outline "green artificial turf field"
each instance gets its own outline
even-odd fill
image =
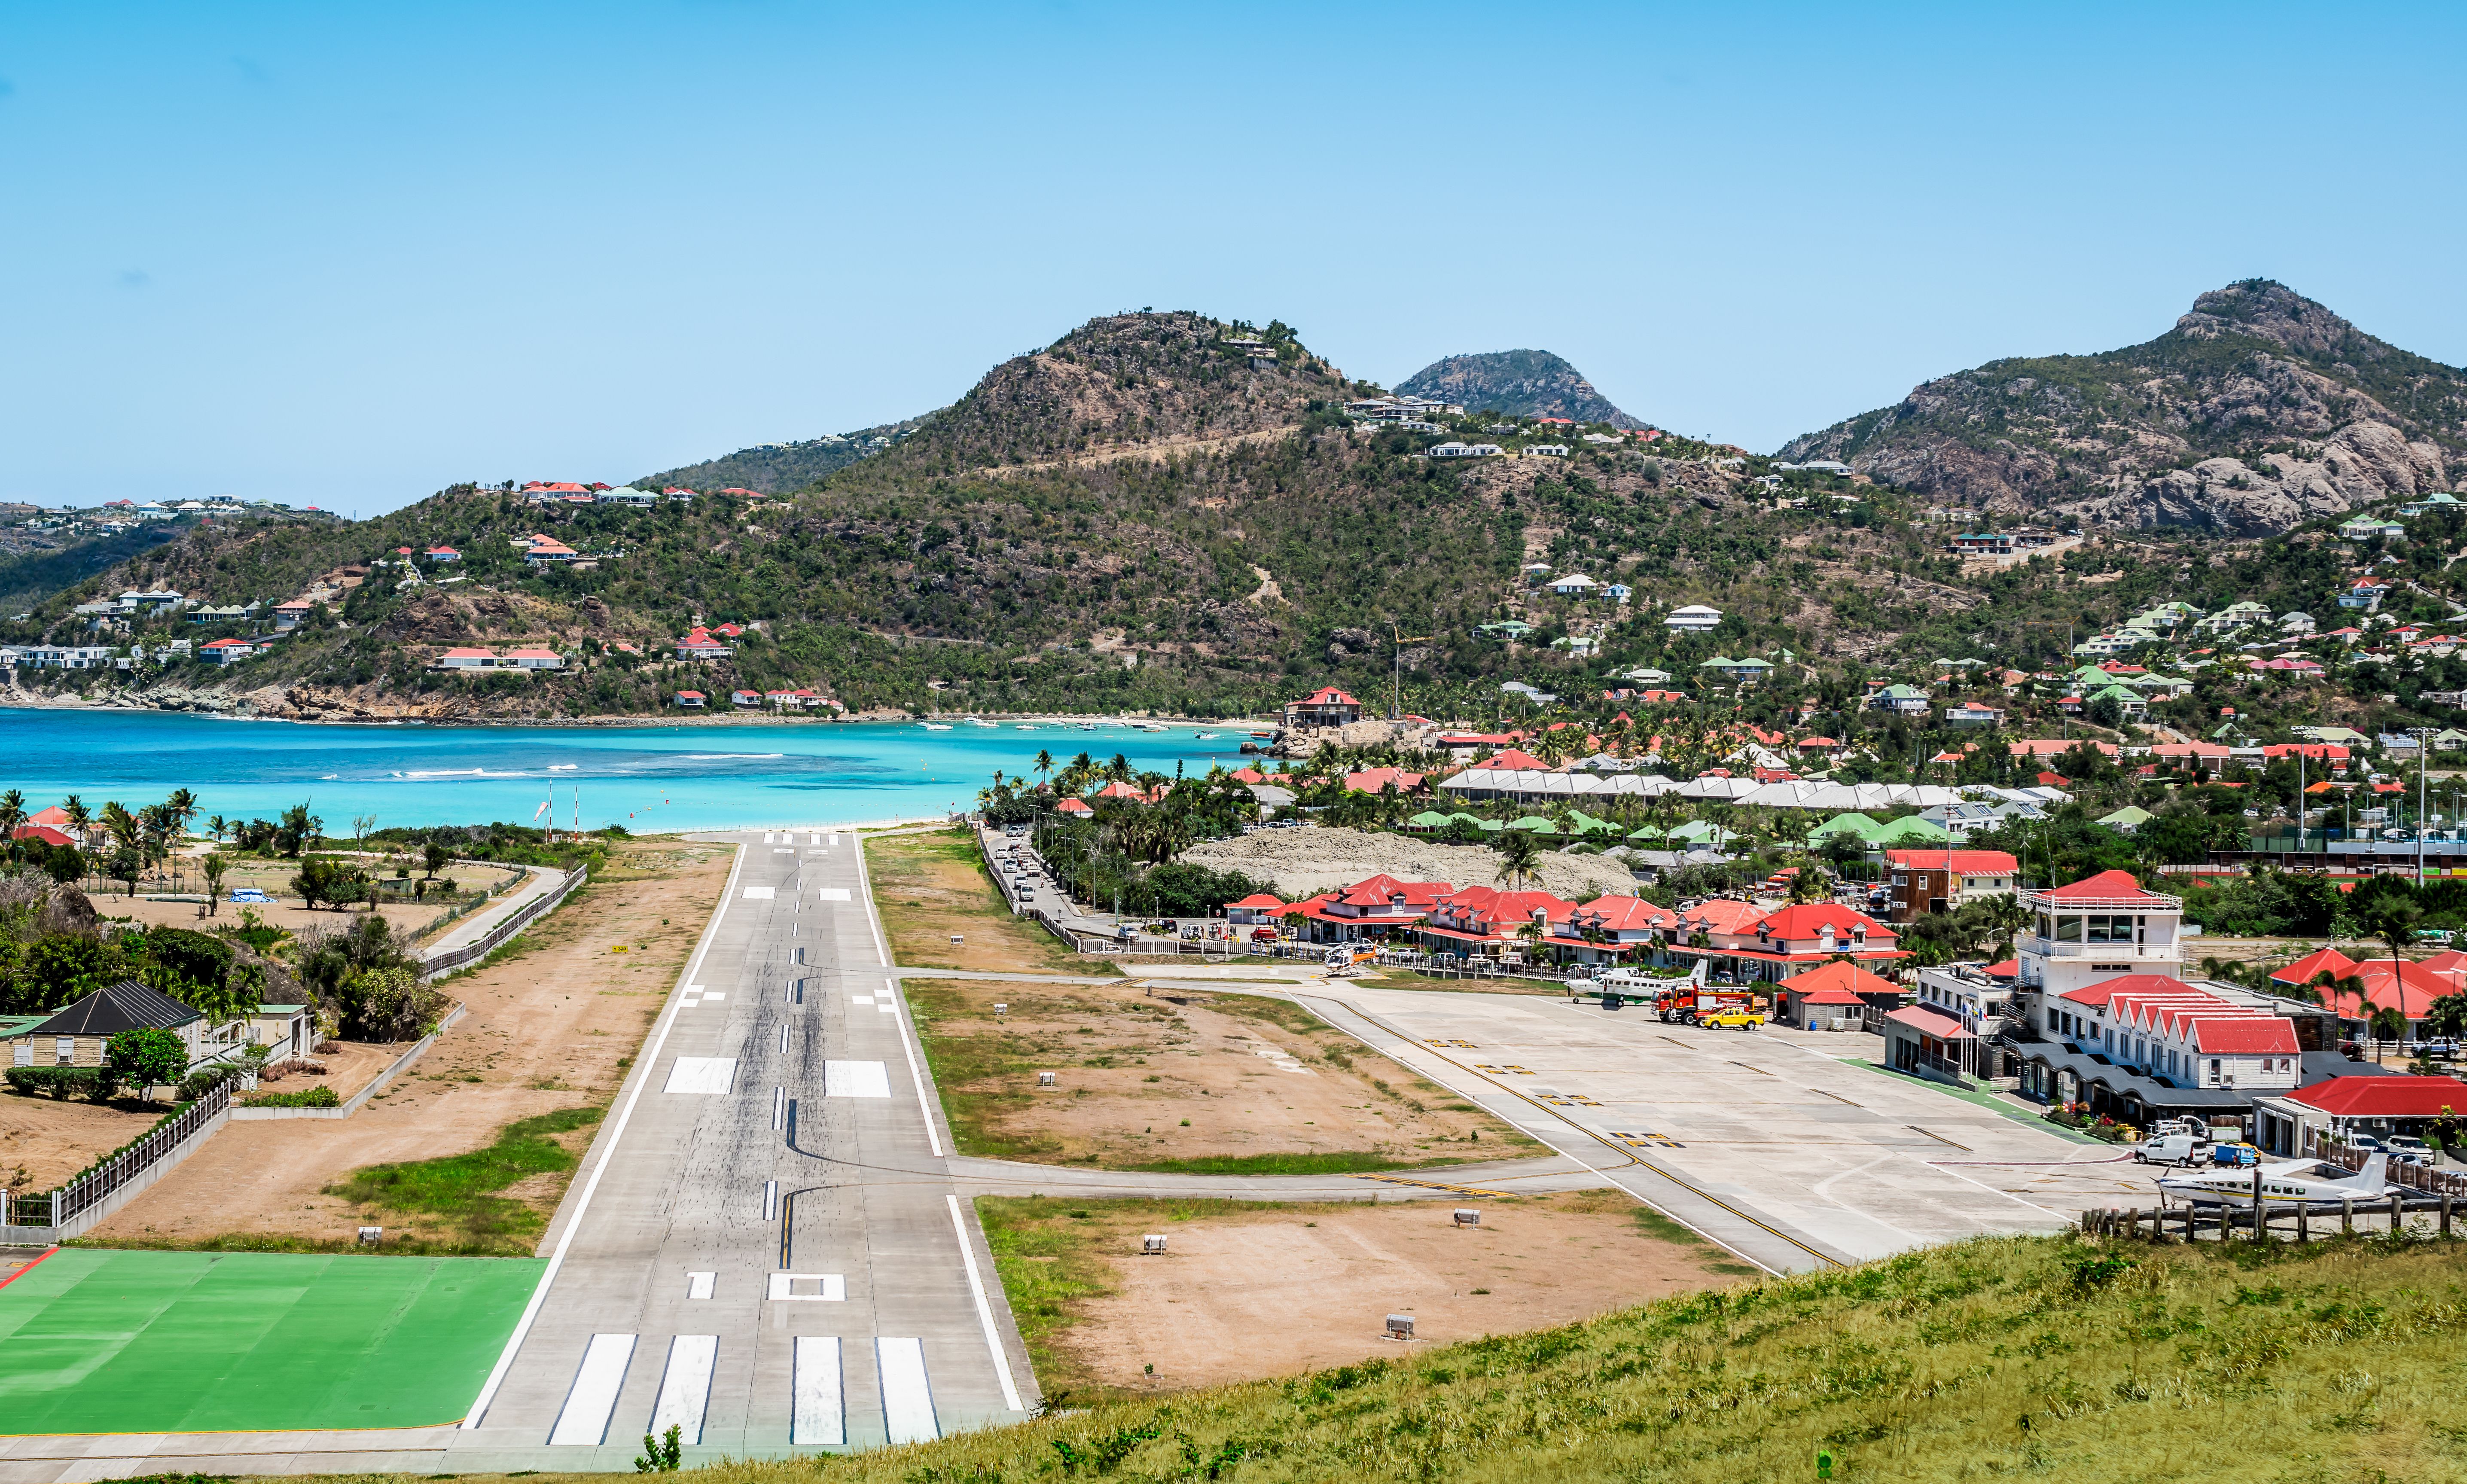
[[[545,1265],[530,1259],[159,1252],[63,1248],[0,1289],[0,1434],[322,1429],[430,1426],[459,1421],[486,1380]]]

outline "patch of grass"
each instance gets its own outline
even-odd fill
[[[1079,956],[1031,919],[1013,916],[966,829],[947,829],[868,839],[863,851],[869,878],[894,957],[901,966],[1018,972],[1053,971],[1078,975],[1119,973],[1109,961]],[[964,963],[947,940],[954,932],[965,936]]]
[[[404,1238],[437,1242],[455,1251],[529,1254],[545,1226],[548,1215],[533,1203],[498,1195],[504,1188],[535,1175],[572,1172],[579,1157],[555,1136],[598,1124],[605,1109],[583,1106],[515,1121],[502,1129],[495,1143],[475,1151],[427,1160],[373,1165],[357,1170],[324,1192],[373,1209],[419,1219],[428,1229]]]
[[[1073,1410],[917,1447],[832,1458],[833,1484],[901,1484],[921,1479],[1033,1478],[1054,1473],[1059,1442],[1084,1458],[1120,1439],[1119,1478],[1188,1478],[1187,1458],[1239,1457],[1222,1478],[1299,1484],[1402,1477],[1572,1484],[1628,1479],[1690,1484],[1810,1477],[1820,1446],[1841,1455],[1835,1477],[1939,1484],[1993,1478],[2203,1479],[2239,1471],[2294,1480],[2456,1479],[2467,1433],[2451,1421],[2458,1347],[2467,1326],[2456,1276],[2467,1244],[2348,1240],[2268,1248],[2098,1244],[2064,1236],[1977,1240],[1830,1272],[1742,1283],[1529,1334],[1499,1336],[1304,1375],[1178,1393],[1166,1403],[1073,1390]],[[1060,1314],[1102,1289],[1072,1251],[997,1208],[1029,1203],[980,1201],[1008,1285],[1015,1266],[1035,1262],[1055,1274],[1046,1299]],[[713,1484],[800,1484],[816,1476],[809,1460],[723,1465]],[[1054,1316],[1043,1315],[1030,1354],[1050,1387],[1070,1385],[1067,1364],[1048,1369]],[[2046,1334],[2069,1338],[2069,1353],[2031,1354]]]

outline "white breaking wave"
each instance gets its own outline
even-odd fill
[[[734,753],[713,754],[686,754],[685,760],[704,761],[711,760],[767,760],[782,758],[785,754],[778,753],[751,754]]]

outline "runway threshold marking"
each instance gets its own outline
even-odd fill
[[[588,1343],[547,1442],[555,1446],[597,1446],[603,1442],[637,1338],[633,1334],[594,1334]]]
[[[931,1441],[940,1436],[920,1338],[882,1337],[875,1339],[877,1365],[888,1442],[894,1445]]]
[[[672,1338],[649,1428],[651,1435],[664,1438],[669,1426],[677,1427],[682,1445],[699,1446],[702,1439],[719,1337],[680,1335]]]
[[[844,1446],[847,1441],[841,1340],[835,1337],[797,1337],[793,1346],[791,1444],[813,1446]]]

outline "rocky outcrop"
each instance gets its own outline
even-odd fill
[[[2251,537],[2385,499],[2453,488],[2467,466],[2467,375],[2367,335],[2328,309],[2279,284],[2255,280],[2202,295],[2165,336],[2101,355],[2004,360],[1919,385],[1902,402],[1792,441],[1777,458],[1844,460],[1859,471],[1943,501],[2019,513],[2065,513],[2128,527],[2190,526]]]
[[[1516,416],[1550,416],[1641,430],[1649,425],[1620,411],[1564,359],[1547,350],[1527,349],[1450,356],[1426,367],[1396,386],[1397,393],[1460,404],[1471,411],[1490,410]]]

